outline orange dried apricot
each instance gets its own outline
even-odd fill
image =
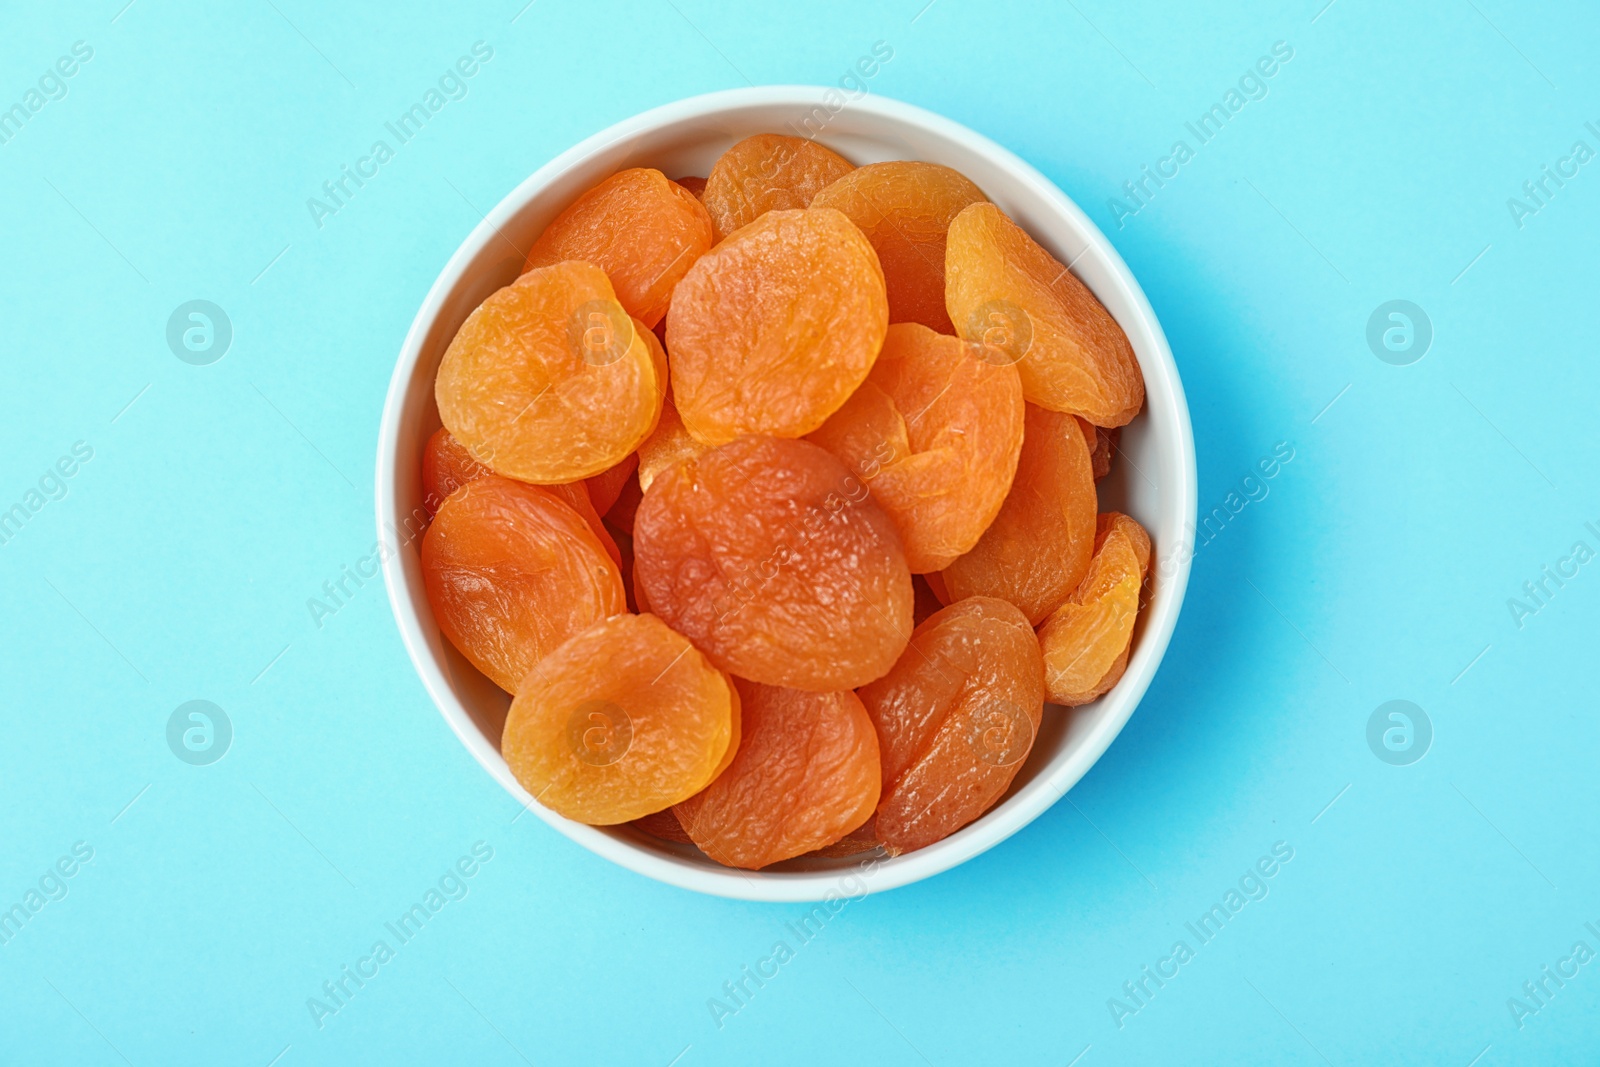
[[[1097,501],[1089,451],[1076,419],[1028,403],[1020,458],[1011,489],[995,518],[972,550],[957,559],[941,573],[949,596],[957,601],[974,595],[996,596],[1017,606],[1036,625],[1069,596],[1087,573],[1093,549]]]
[[[761,433],[794,438],[813,431],[846,401],[868,374],[884,340],[888,315],[883,276],[870,244],[855,226],[837,210],[771,211],[724,240],[694,265],[675,291],[666,335],[676,409],[689,433],[706,444],[723,444],[742,434]]]
[[[421,566],[428,601],[442,632],[473,664],[500,687],[514,693],[543,656],[570,637],[598,621],[627,609],[619,568],[581,516],[546,489],[489,474],[469,482],[447,497],[422,539]]]
[[[976,819],[1004,793],[1030,751],[1042,717],[1044,670],[1038,642],[1026,618],[1012,605],[990,597],[971,597],[946,607],[917,627],[909,646],[887,676],[857,691],[878,732],[883,788],[876,815],[876,837],[892,856],[933,844]]]
[[[876,823],[874,815],[859,827],[834,843],[812,851],[806,855],[819,858],[835,858],[852,856],[881,847],[876,836]]]
[[[702,444],[686,431],[669,394],[663,405],[661,417],[654,432],[638,448],[638,479],[641,491],[647,491],[654,478],[663,471],[679,462],[700,455],[709,450],[709,446]]]
[[[616,290],[616,297],[627,313],[651,328],[665,315],[673,288],[696,259],[710,248],[714,239],[710,216],[694,194],[651,168],[631,168],[616,173],[584,193],[549,224],[530,249],[524,270],[549,266],[568,260],[588,261],[606,272]]]
[[[675,183],[699,199],[703,199],[703,193],[707,183],[707,178],[696,176],[686,176],[673,179]]]
[[[508,477],[539,484],[569,482],[593,476],[623,461],[655,427],[665,388],[649,343],[617,302],[606,274],[593,264],[571,261],[531,270],[485,300],[465,321],[443,356],[434,390],[442,422],[473,458]]]
[[[1024,405],[1020,381],[1014,366],[988,363],[979,347],[912,322],[889,326],[883,349],[865,384],[809,439],[832,452],[864,480],[900,532],[912,573],[939,571],[973,548],[999,512],[1011,485],[1023,443]]]
[[[1071,706],[1089,702],[1108,690],[1121,677],[1139,608],[1139,595],[1149,565],[1150,541],[1146,531],[1133,519],[1117,512],[1099,515],[1093,560],[1082,583],[1039,629],[1049,699],[1056,703]]]
[[[810,140],[777,134],[756,134],[733,145],[714,163],[700,195],[713,223],[719,241],[769,211],[805,208],[819,191],[853,170],[853,165],[834,152]]]
[[[735,738],[733,720],[738,714],[738,696],[727,676],[709,665],[687,640],[653,616],[620,614],[595,624],[554,649],[530,676],[511,704],[502,739],[502,752],[517,781],[541,804],[567,818],[594,825],[620,824],[656,812],[700,792],[715,776]]]
[[[440,427],[428,440],[424,448],[421,466],[424,505],[430,516],[435,514],[446,498],[459,487],[483,475],[493,473],[490,469],[477,461],[444,427]]]
[[[945,260],[946,234],[953,219],[968,205],[987,200],[980,189],[956,170],[929,162],[891,161],[865,165],[850,172],[817,193],[809,206],[839,209],[861,229],[876,250],[886,279],[891,323],[917,322],[941,333],[956,333],[945,306]]]
[[[660,472],[641,502],[634,524],[636,576],[651,609],[723,669],[752,681],[822,692],[854,687],[887,673],[904,647],[911,630],[913,592],[904,554],[891,521],[857,479],[832,455],[808,442],[750,435]]]
[[[1144,383],[1133,350],[1123,330],[1082,282],[994,205],[986,202],[968,205],[949,226],[946,250],[946,308],[961,337],[991,346],[997,359],[1017,362],[1028,401],[1050,409],[1080,415],[1098,426],[1115,427],[1128,423],[1143,405]]]
[[[728,767],[706,788],[673,808],[684,831],[703,852],[724,865],[756,870],[836,842],[865,822],[878,804],[880,784],[877,740],[873,724],[856,694],[847,690],[823,693],[762,685],[736,678],[742,718],[739,749]]]
[[[422,470],[425,506],[430,506],[430,514],[434,513],[451,492],[470,481],[495,473],[477,461],[442,427],[429,439],[424,451]],[[542,486],[555,495],[580,515],[613,560],[620,565],[619,551],[591,499],[585,482]]]

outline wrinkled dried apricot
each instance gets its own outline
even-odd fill
[[[1098,516],[1094,555],[1088,573],[1066,602],[1057,608],[1039,629],[1049,699],[1056,703],[1071,706],[1089,702],[1108,690],[1121,677],[1139,608],[1139,595],[1148,567],[1151,544],[1147,534],[1135,520],[1118,512]]]
[[[812,851],[807,856],[822,858],[835,858],[852,856],[878,848],[880,844],[876,838],[876,817],[872,817],[856,829],[834,843]]]
[[[823,692],[856,687],[886,673],[904,648],[911,629],[912,589],[904,554],[892,523],[859,481],[833,455],[807,442],[750,435],[660,472],[642,500],[634,524],[636,576],[652,610],[701,649],[714,664],[738,676],[763,683]]]
[[[1069,596],[1086,575],[1093,547],[1097,501],[1089,451],[1076,419],[1028,403],[1021,454],[1011,489],[995,518],[974,547],[943,570],[942,577],[949,596],[957,601],[974,595],[996,596],[1017,606],[1036,625]]]
[[[858,691],[878,733],[883,789],[876,815],[876,837],[892,856],[933,844],[976,819],[1005,792],[1031,749],[1042,715],[1045,676],[1039,646],[1027,619],[1012,605],[989,597],[971,597],[945,608],[917,627],[910,644],[888,675]]]
[[[577,481],[621,463],[655,427],[666,384],[659,376],[652,348],[618,303],[605,273],[592,264],[573,261],[533,269],[486,299],[465,321],[443,356],[434,390],[442,422],[473,458],[508,477],[540,484]]]
[[[622,492],[623,488],[638,466],[638,453],[630,453],[623,461],[597,475],[592,476],[585,481],[593,506],[598,513],[603,516],[615,505]]]
[[[855,168],[844,158],[811,140],[776,134],[756,134],[733,145],[714,164],[708,176],[701,197],[713,223],[719,241],[769,211],[805,208],[817,193]]]
[[[594,624],[549,653],[513,700],[502,737],[502,752],[512,773],[537,802],[569,819],[598,826],[634,820],[692,796],[714,778],[734,738],[733,720],[738,714],[738,696],[727,676],[714,668],[682,637],[653,616],[621,614]]]
[[[549,266],[568,260],[588,261],[605,271],[615,288],[616,297],[627,313],[651,328],[665,315],[673,288],[696,259],[710,248],[714,239],[710,216],[692,192],[669,180],[658,170],[632,167],[614,174],[580,196],[549,224],[530,249],[524,270]]]
[[[671,807],[661,811],[652,813],[633,820],[631,825],[648,834],[661,840],[684,844],[693,844]]]
[[[663,406],[661,417],[654,432],[638,448],[638,478],[641,491],[645,491],[658,474],[679,462],[703,454],[711,447],[699,442],[686,431],[669,394]]]
[[[1144,403],[1144,383],[1131,346],[1122,329],[1084,284],[993,204],[980,202],[963,209],[949,227],[946,251],[946,308],[961,337],[990,346],[997,359],[1017,362],[1028,401],[1053,410],[1080,415],[1098,426],[1120,426],[1130,421]]]
[[[760,868],[832,844],[860,826],[872,815],[879,799],[880,773],[876,733],[859,698],[849,690],[821,693],[774,687],[736,679],[742,719],[739,749],[728,767],[707,788],[673,807],[683,829],[701,850],[724,865],[749,869]]]
[[[850,172],[816,194],[809,206],[839,209],[862,230],[876,251],[886,279],[891,323],[917,322],[943,334],[955,334],[945,303],[945,239],[951,221],[967,206],[987,199],[979,188],[956,170],[929,162],[891,161],[865,165]]]
[[[689,433],[706,444],[723,444],[742,434],[761,433],[797,438],[815,429],[846,401],[868,374],[884,340],[888,315],[883,276],[870,243],[846,217],[832,209],[770,211],[724,240],[694,265],[674,293],[667,340],[676,409]]]
[[[477,461],[442,427],[430,437],[424,451],[422,469],[425,507],[433,514],[452,491],[470,481],[495,473]],[[614,561],[620,564],[619,551],[589,495],[586,482],[543,485],[581,516]]]
[[[1023,441],[1024,405],[1020,381],[1014,367],[986,362],[979,347],[912,322],[889,327],[883,348],[865,384],[808,439],[831,451],[862,478],[899,530],[912,573],[939,571],[973,548],[999,511],[1011,485]]]
[[[442,632],[473,664],[500,687],[513,693],[543,657],[562,642],[598,621],[625,610],[626,601],[619,568],[581,516],[547,490],[494,475],[474,479],[447,498],[424,535],[420,563],[428,600]]]

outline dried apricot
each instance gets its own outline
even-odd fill
[[[945,306],[945,260],[946,234],[953,219],[968,205],[987,200],[980,189],[956,170],[929,162],[891,161],[865,165],[850,172],[817,193],[809,206],[839,209],[861,229],[876,250],[886,279],[891,323],[917,322],[943,334],[956,333]]]
[[[703,199],[703,193],[707,183],[707,178],[696,176],[686,176],[673,179],[675,183],[699,199]]]
[[[738,696],[727,676],[709,665],[687,640],[653,616],[621,614],[594,624],[549,653],[513,699],[502,738],[502,752],[512,773],[537,802],[569,819],[596,825],[611,825],[637,819],[694,795],[714,778],[735,738],[733,720],[738,714]]]
[[[485,300],[465,321],[445,353],[436,378],[435,395],[442,422],[473,458],[506,476],[538,484],[569,482],[593,476],[623,461],[652,430],[658,417],[665,387],[646,336],[623,311],[604,272],[592,264],[573,261],[533,269]]]
[[[701,197],[713,223],[719,241],[769,211],[805,208],[817,193],[855,168],[844,158],[811,140],[776,134],[756,134],[733,145],[714,164],[708,176]]]
[[[700,455],[709,450],[709,446],[700,443],[686,431],[669,394],[663,405],[661,417],[654,432],[638,448],[638,478],[641,491],[646,491],[659,473],[681,461]]]
[[[442,426],[429,440],[425,447],[422,466],[424,504],[432,515],[452,491],[466,483],[494,472],[476,461]],[[612,559],[620,565],[619,551],[590,497],[586,482],[543,485],[581,516]]]
[[[513,693],[545,654],[570,637],[602,619],[626,610],[626,601],[619,568],[581,516],[545,489],[489,474],[472,481],[448,496],[423,538],[421,564],[427,598],[442,632],[473,664],[500,687]]]
[[[999,511],[1011,485],[1023,443],[1024,411],[1021,383],[1014,367],[986,362],[980,347],[912,322],[890,326],[883,348],[865,384],[808,440],[827,448],[868,483],[873,496],[897,525],[912,573],[937,572],[974,547]]]
[[[459,487],[479,477],[493,472],[475,459],[445,428],[440,427],[428,440],[424,448],[421,466],[424,505],[430,516],[436,512],[446,498]]]
[[[957,559],[941,573],[949,596],[957,601],[974,595],[996,596],[1017,606],[1036,625],[1069,596],[1087,573],[1093,548],[1097,501],[1089,451],[1076,419],[1028,403],[1020,458],[1011,489],[995,518],[973,549]]]
[[[1012,605],[990,597],[970,597],[943,609],[917,627],[910,644],[888,675],[858,691],[877,730],[884,788],[876,813],[876,837],[892,856],[923,847],[945,837],[976,819],[1005,792],[1031,749],[1042,715],[1045,673],[1038,643],[1026,618]]]
[[[881,847],[876,835],[876,822],[874,816],[856,829],[834,843],[812,851],[806,855],[819,858],[836,858],[856,855]]]
[[[696,259],[710,248],[714,239],[710,216],[694,194],[653,169],[631,168],[616,173],[584,193],[549,224],[528,252],[525,271],[574,259],[590,262],[606,272],[616,290],[616,297],[627,313],[651,328],[665,315],[673,288]]]
[[[844,403],[866,377],[883,344],[888,315],[883,276],[870,244],[849,220],[835,210],[773,210],[730,236],[697,262],[675,291],[667,333],[675,406],[688,432],[706,444],[722,444],[748,432],[798,438],[816,428]]]
[[[1065,603],[1056,608],[1038,631],[1044,656],[1047,688],[1051,701],[1070,706],[1085,703],[1104,693],[1121,677],[1138,612],[1140,592],[1148,567],[1151,544],[1147,534],[1135,520],[1118,512],[1099,515],[1093,559],[1086,577]]]
[[[707,788],[673,807],[683,829],[703,852],[724,865],[756,870],[837,842],[872,816],[879,798],[880,774],[876,733],[859,698],[850,690],[822,693],[768,686],[737,679],[742,719],[739,749],[728,767]]]
[[[726,671],[762,683],[822,692],[856,687],[886,673],[905,646],[912,626],[912,588],[904,554],[891,521],[857,479],[833,455],[807,442],[750,435],[667,469],[654,479],[639,508],[634,527],[637,580],[652,610]]]
[[[1028,401],[1053,410],[1080,415],[1098,426],[1115,427],[1129,422],[1144,403],[1144,382],[1131,346],[1122,329],[1084,284],[993,204],[975,203],[962,210],[949,227],[946,251],[946,308],[960,336],[989,346],[996,360],[1017,362]]]

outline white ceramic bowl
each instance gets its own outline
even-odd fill
[[[417,314],[398,359],[382,416],[377,459],[376,500],[379,535],[390,547],[383,572],[399,630],[424,685],[461,742],[512,796],[565,836],[626,868],[670,884],[706,893],[762,901],[808,901],[898,887],[946,870],[1007,839],[1063,796],[1108,747],[1145,693],[1174,629],[1188,579],[1196,511],[1196,473],[1189,415],[1175,363],[1153,311],[1119,255],[1079,208],[1032,166],[974,131],[919,108],[868,94],[850,100],[838,89],[774,86],[711,93],[659,107],[596,134],[544,165],[501,201],[450,258]],[[582,192],[621,168],[649,165],[671,176],[704,174],[727,147],[751,133],[806,132],[857,164],[903,159],[939,162],[963,173],[1089,286],[1125,330],[1141,364],[1147,389],[1146,408],[1123,432],[1112,474],[1101,485],[1101,508],[1123,510],[1143,523],[1154,541],[1153,586],[1123,679],[1100,700],[1074,710],[1048,707],[1032,752],[1006,796],[980,819],[929,848],[863,865],[863,857],[792,860],[760,872],[736,871],[625,826],[606,829],[573,823],[534,803],[507,768],[498,747],[509,698],[474,669],[441,635],[425,598],[418,553],[422,520],[420,464],[424,443],[440,423],[432,392],[436,369],[458,326],[485,297],[517,276],[526,249],[552,218]]]

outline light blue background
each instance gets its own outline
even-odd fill
[[[1505,1003],[1600,923],[1595,700],[1600,564],[1588,564],[1519,628],[1506,603],[1600,524],[1595,436],[1599,164],[1590,163],[1519,229],[1505,203],[1600,121],[1596,13],[1582,4],[1468,0],[1189,4],[905,2],[752,6],[699,0],[368,5],[103,0],[7,7],[0,35],[0,106],[9,106],[80,39],[95,55],[1,150],[0,510],[81,440],[94,455],[0,552],[5,732],[0,906],[10,906],[80,840],[95,856],[0,952],[0,1063],[335,1063],[738,1064],[1555,1063],[1591,1058],[1600,1035],[1600,962],[1591,962],[1519,1029]],[[850,904],[804,947],[786,929],[806,908],[727,902],[660,886],[594,858],[519,810],[453,739],[414,676],[376,580],[317,627],[305,603],[372,547],[375,429],[392,365],[414,311],[445,260],[485,211],[539,165],[584,136],[657,103],[748,82],[833,84],[880,40],[894,50],[868,89],[944,113],[1020,152],[1080,202],[1126,257],[1166,327],[1192,403],[1204,512],[1284,441],[1295,459],[1198,554],[1184,612],[1161,672],[1122,737],[1066,800],[993,852],[929,882]],[[495,55],[453,100],[320,230],[305,203],[480,39]],[[1122,1029],[1106,1006],[1279,840],[1295,858]],[[1277,40],[1294,59],[1119,230],[1106,201],[1156,159]],[[479,840],[494,858],[320,1030],[305,1006]],[[196,297],[226,308],[235,338],[220,363],[191,367],[166,347],[168,314]],[[235,738],[220,763],[190,767],[166,747],[168,715],[197,697],[227,710]],[[1396,297],[1424,307],[1436,336],[1420,363],[1382,363],[1364,340],[1372,309]],[[1436,731],[1420,763],[1390,767],[1367,748],[1367,718],[1389,699],[1416,701]],[[796,955],[719,1030],[706,1003],[783,938]]]

